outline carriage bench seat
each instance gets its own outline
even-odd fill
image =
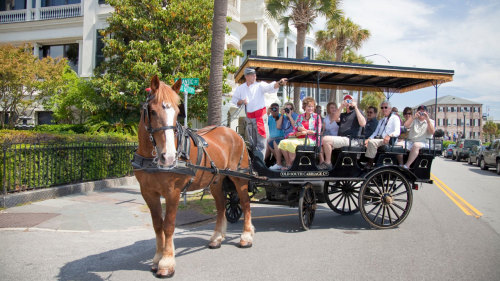
[[[366,149],[364,146],[345,146],[340,148],[340,150],[343,152],[348,152],[361,153],[365,153]]]
[[[402,146],[396,145],[384,145],[380,147],[379,147],[377,151],[381,153],[398,154],[404,154],[408,151]]]
[[[441,150],[435,150],[431,148],[421,148],[419,151],[419,155],[440,155],[442,153]]]

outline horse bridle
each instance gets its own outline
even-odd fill
[[[146,124],[145,128],[149,134],[150,138],[151,143],[152,142],[154,149],[152,153],[153,157],[154,156],[156,155],[154,154],[157,150],[156,145],[157,147],[156,142],[153,136],[154,133],[160,131],[173,130],[177,129],[175,125],[169,126],[164,126],[156,128],[152,128],[151,124],[151,120],[149,114],[149,103],[154,97],[154,96],[151,91],[148,94],[147,100],[146,101],[143,105],[143,116],[144,120],[143,120]],[[148,120],[147,124],[146,122],[146,116]]]

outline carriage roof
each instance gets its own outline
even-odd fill
[[[402,93],[452,81],[453,80],[454,70],[448,70],[408,67],[373,65],[371,64],[359,64],[351,63],[287,58],[256,56],[249,56],[244,62],[235,74],[235,80],[240,83],[244,82],[243,70],[248,67],[256,68],[258,80],[267,81],[276,81],[282,78],[294,78],[290,81],[294,86],[307,87],[316,87],[318,83],[318,73],[319,75],[319,87],[326,89],[334,89],[339,88],[349,90],[378,91],[396,93]]]

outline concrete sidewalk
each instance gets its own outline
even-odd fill
[[[135,183],[105,188],[99,190],[29,203],[25,205],[8,208],[0,212],[0,230],[42,230],[72,232],[104,232],[129,231],[143,229],[152,230],[151,219],[148,207],[145,203],[140,192],[139,185]],[[188,210],[178,212],[176,225],[181,226],[203,221],[209,221],[212,217]]]

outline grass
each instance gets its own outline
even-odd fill
[[[178,210],[192,210],[207,215],[216,215],[216,210],[214,198],[211,195],[207,194],[201,199],[201,192],[199,195],[193,196],[189,196],[185,205],[184,203],[184,198],[181,197],[179,203]],[[149,209],[147,205],[144,205],[141,210],[144,212],[149,212]],[[165,203],[162,197],[162,209],[165,210]]]

